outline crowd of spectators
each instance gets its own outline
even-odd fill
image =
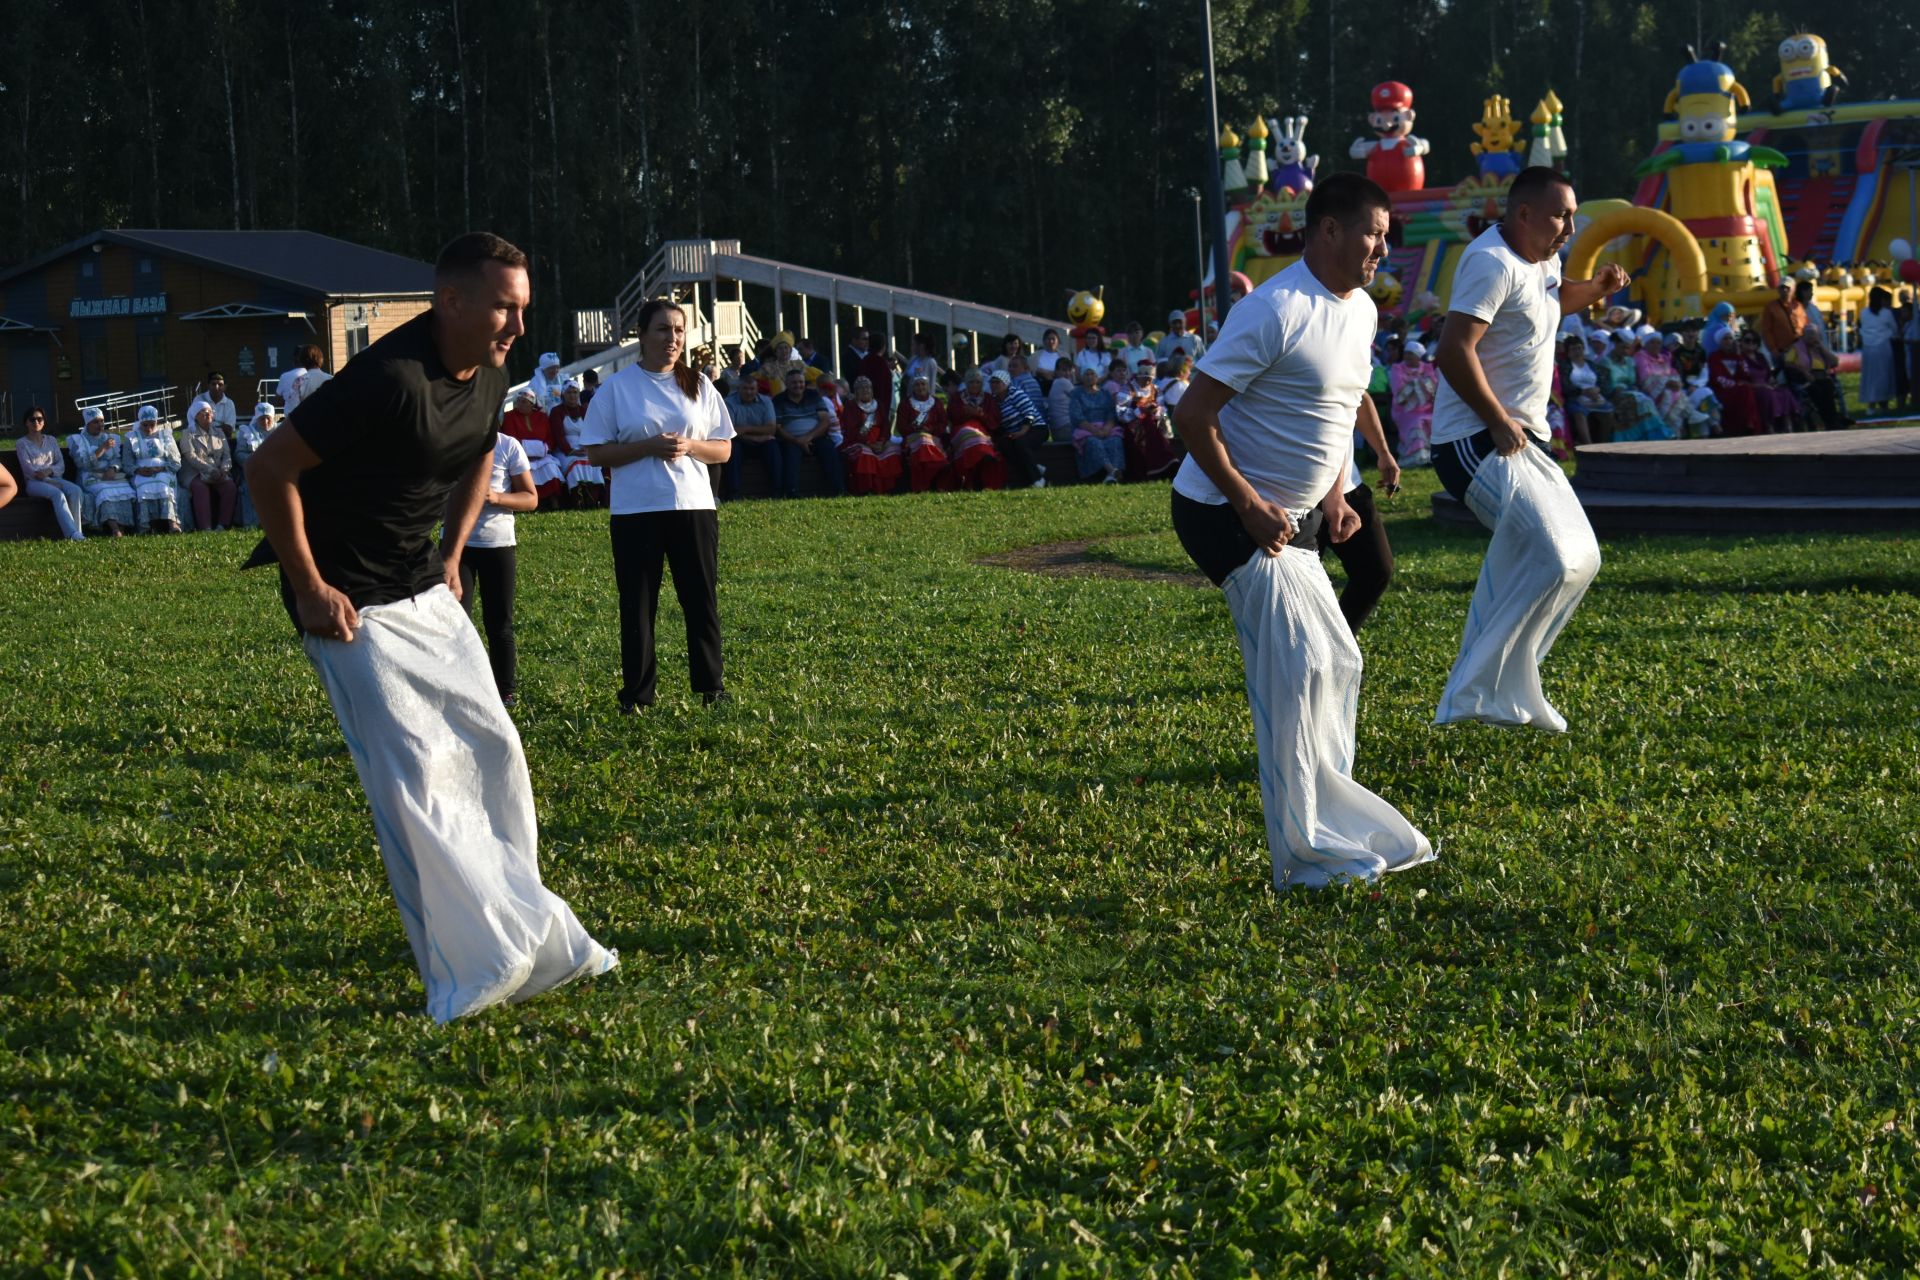
[[[842,357],[843,383],[810,339],[782,332],[724,363],[706,360],[701,371],[717,383],[738,435],[720,482],[727,499],[743,496],[742,461],[757,457],[776,497],[798,497],[804,460],[812,456],[831,495],[1046,486],[1047,469],[1036,452],[1048,442],[1070,444],[1080,480],[1112,484],[1170,476],[1184,454],[1170,417],[1206,344],[1175,310],[1164,333],[1149,335],[1138,321],[1110,337],[1099,325],[1046,331],[1037,350],[1008,334],[996,355],[962,371],[944,368],[926,335],[914,335],[911,357],[875,346],[870,330],[856,328]],[[1853,423],[1836,375],[1839,359],[1810,281],[1788,281],[1751,325],[1722,302],[1708,316],[1657,329],[1619,305],[1599,317],[1568,316],[1561,327],[1550,411],[1554,453],[1565,458],[1580,444],[1829,429]],[[50,502],[63,537],[258,526],[243,479],[246,461],[285,414],[265,397],[242,422],[221,374],[213,372],[199,386],[176,435],[147,404],[129,430],[113,431],[99,408],[84,410],[82,429],[60,442],[37,407],[26,412],[17,449],[26,494]],[[588,462],[579,436],[599,377],[561,378],[558,353],[548,352],[502,416],[501,431],[521,442],[542,510],[606,508],[609,492],[603,471]],[[1436,310],[1414,325],[1388,317],[1376,338],[1372,396],[1401,466],[1430,464],[1428,435],[1439,376],[1431,358],[1445,317]],[[1920,402],[1920,308],[1876,286],[1860,319],[1860,405],[1879,413]],[[317,348],[306,348],[275,388],[287,411],[328,379]]]
[[[1183,456],[1167,413],[1183,391],[1205,342],[1186,331],[1184,313],[1174,312],[1166,333],[1152,343],[1137,322],[1112,341],[1099,326],[1081,326],[1068,334],[1049,328],[1035,351],[1016,335],[1006,336],[997,355],[961,370],[943,368],[927,336],[914,335],[911,357],[877,349],[867,328],[856,328],[840,363],[845,382],[832,375],[828,358],[808,340],[783,331],[762,342],[752,355],[735,351],[729,364],[704,366],[724,394],[737,434],[724,485],[729,500],[743,496],[742,460],[757,457],[770,474],[775,497],[799,496],[801,468],[809,455],[816,461],[827,493],[861,495],[938,490],[1045,487],[1048,473],[1036,450],[1050,442],[1069,444],[1081,480],[1115,483],[1167,476]]]

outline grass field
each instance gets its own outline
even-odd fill
[[[1441,860],[1371,888],[1272,893],[1237,649],[1219,593],[1130,571],[1185,568],[1159,487],[729,507],[721,518],[731,708],[708,714],[684,689],[684,649],[669,605],[662,703],[636,720],[614,713],[614,599],[603,517],[522,518],[520,721],[541,806],[546,877],[624,962],[608,977],[442,1029],[429,1022],[345,747],[264,576],[236,573],[247,535],[0,545],[0,741],[0,1274],[756,1274],[1908,1276],[1920,1267],[1920,883],[1920,547],[1900,536],[1619,540],[1547,668],[1569,735],[1430,726],[1484,541],[1431,526],[1423,473],[1390,513],[1401,573],[1368,632],[1357,773],[1437,840]],[[1051,577],[972,563],[985,552],[1087,538],[1109,576]]]

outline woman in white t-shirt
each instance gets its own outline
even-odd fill
[[[539,498],[524,447],[518,439],[501,431],[496,438],[487,498],[476,519],[459,562],[463,603],[471,614],[475,590],[478,585],[489,660],[503,704],[511,708],[517,701],[517,660],[514,630],[514,609],[517,577],[515,513],[535,511]]]
[[[611,538],[619,594],[623,681],[618,697],[623,711],[630,714],[655,702],[657,680],[654,629],[663,565],[670,570],[686,624],[692,685],[708,705],[725,700],[717,596],[717,514],[708,467],[728,461],[735,429],[717,388],[685,364],[686,314],[675,302],[654,298],[639,313],[641,360],[605,382],[590,403],[579,439],[589,462],[606,470],[610,486]]]

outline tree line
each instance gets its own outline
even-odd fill
[[[0,245],[15,262],[101,226],[307,228],[426,259],[457,230],[486,226],[523,245],[534,258],[534,348],[562,345],[572,307],[604,306],[663,238],[738,237],[748,252],[1042,314],[1061,314],[1069,290],[1105,285],[1110,317],[1154,322],[1194,287],[1194,201],[1213,157],[1203,85],[1204,37],[1199,0],[816,0],[325,0],[279,7],[207,0],[0,0],[9,41],[0,80]],[[1823,34],[1856,99],[1915,95],[1920,5],[1870,2],[1846,6],[1694,0],[1215,0],[1213,24],[1221,119],[1243,129],[1254,113],[1305,116],[1323,171],[1358,167],[1346,149],[1364,130],[1368,88],[1389,77],[1413,86],[1432,184],[1471,173],[1470,130],[1485,95],[1504,93],[1522,117],[1550,86],[1565,100],[1571,169],[1584,194],[1628,196],[1687,44],[1726,39],[1728,61],[1762,100],[1782,37],[1805,28]]]

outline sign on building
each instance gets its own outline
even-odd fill
[[[161,315],[167,311],[167,294],[162,293],[149,295],[122,295],[87,299],[75,298],[70,301],[69,317],[74,319]]]

